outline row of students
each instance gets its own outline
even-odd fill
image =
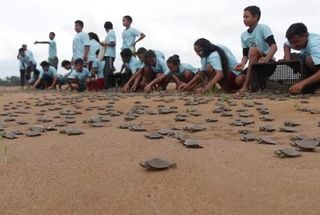
[[[241,36],[241,40],[243,51],[243,56],[239,64],[231,51],[226,47],[222,45],[215,45],[208,40],[203,38],[196,41],[194,45],[194,49],[196,53],[201,59],[201,69],[196,69],[192,66],[184,63],[180,63],[178,56],[172,56],[166,62],[162,53],[157,51],[141,48],[136,52],[135,47],[136,43],[143,39],[146,35],[131,27],[132,19],[129,15],[122,18],[125,29],[122,34],[123,40],[122,50],[120,54],[124,63],[120,74],[126,82],[123,88],[124,92],[134,91],[140,89],[148,92],[154,89],[161,88],[165,88],[167,83],[172,80],[176,83],[177,89],[186,90],[193,90],[197,92],[203,93],[209,90],[218,83],[224,91],[238,90],[243,93],[250,89],[252,74],[252,65],[258,63],[267,63],[275,60],[274,56],[278,48],[272,32],[269,26],[259,23],[261,16],[261,10],[256,6],[249,6],[244,9],[243,17],[244,23],[248,28]],[[289,27],[286,34],[288,40],[284,46],[284,60],[293,60],[293,55],[289,52],[293,49],[300,51],[299,58],[305,66],[306,75],[304,80],[291,87],[289,91],[292,93],[299,93],[304,91],[309,88],[314,89],[320,81],[320,36],[316,34],[309,34],[306,26],[302,23],[296,23]],[[89,53],[95,52],[99,50],[101,55],[101,46],[105,48],[103,52],[104,56],[89,60],[89,68],[91,69],[93,61],[98,60],[104,60],[104,82],[107,87],[108,83],[115,70],[113,64],[115,56],[116,39],[111,22],[106,22],[104,26],[107,33],[106,39],[100,43],[96,35],[92,33],[89,34],[89,42],[82,30],[84,24],[79,20],[75,22],[75,29],[77,33],[73,43],[74,51],[73,56],[73,60],[78,59],[88,60]],[[135,58],[136,54],[140,60]],[[245,69],[246,64],[249,66]]]

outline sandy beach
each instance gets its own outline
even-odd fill
[[[320,137],[319,114],[299,111],[297,109],[308,108],[320,110],[319,95],[299,97],[256,95],[238,98],[234,95],[215,95],[203,96],[174,93],[134,94],[111,94],[101,93],[65,94],[61,93],[20,91],[0,88],[0,122],[4,123],[6,132],[16,129],[25,132],[34,125],[48,126],[65,121],[64,116],[59,113],[64,110],[81,111],[75,117],[75,123],[66,126],[80,129],[85,134],[77,136],[69,136],[55,131],[47,131],[38,137],[29,137],[22,135],[13,140],[1,139],[0,164],[0,214],[185,214],[319,214],[320,186],[318,181],[320,177],[320,153],[318,148],[313,152],[301,152],[301,157],[281,159],[274,154],[275,150],[291,146],[290,138],[300,134],[313,138]],[[180,129],[189,124],[202,125],[207,130],[191,133],[181,130],[193,139],[198,140],[203,148],[199,149],[187,149],[175,138],[168,136],[158,140],[151,140],[144,137],[145,132],[136,132],[117,128],[123,123],[141,125],[149,132],[156,132],[161,129],[174,127]],[[154,157],[158,157],[177,163],[177,168],[160,171],[147,171],[139,166],[140,162]],[[258,144],[258,141],[248,142],[240,141],[239,129],[247,129],[259,136],[267,136],[277,141],[277,145]],[[104,123],[104,127],[93,128],[82,121],[102,113],[110,112],[110,108],[120,112],[120,116],[105,115],[110,121]],[[247,118],[254,120],[254,124],[240,127],[229,125],[233,121],[239,117],[236,109],[245,108],[254,116]],[[126,113],[136,104],[148,106],[136,119],[128,122],[124,120]],[[285,120],[291,120],[300,124],[294,133],[278,132]],[[223,117],[218,113],[213,113],[218,101],[231,109],[232,117]],[[257,107],[267,107],[275,121],[269,122],[261,121]],[[159,105],[174,109],[176,113],[148,115],[146,110],[158,111]],[[259,131],[260,127],[268,124],[273,125],[276,131],[269,133]],[[173,120],[178,112],[188,115],[183,123]],[[42,114],[53,122],[43,123],[36,121]],[[198,101],[206,101],[196,106],[184,105],[188,101]],[[7,164],[4,160],[3,144],[7,145]],[[204,120],[210,117],[215,118],[217,122],[209,123]],[[202,116],[191,116],[190,112],[197,110]],[[18,120],[27,121],[28,125],[17,125]],[[244,107],[244,103],[255,104],[251,107]],[[9,118],[16,119],[10,122],[3,122]]]

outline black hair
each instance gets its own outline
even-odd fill
[[[174,64],[172,65],[179,66],[181,62],[180,59],[180,57],[178,55],[174,55],[170,57],[169,57],[167,61],[167,63]]]
[[[203,55],[204,57],[208,57],[211,53],[217,51],[220,57],[222,66],[222,72],[226,75],[229,69],[228,64],[228,59],[224,51],[219,47],[213,44],[208,40],[203,38],[199,38],[194,44],[195,46],[199,46],[203,51]]]
[[[145,54],[145,59],[149,58],[153,57],[151,58],[156,58],[156,55],[154,51],[152,50],[148,50]]]
[[[49,67],[50,66],[49,62],[45,61],[42,61],[40,64],[40,66],[45,67]]]
[[[79,24],[83,29],[84,25],[83,21],[79,20],[77,20],[76,19],[75,24]]]
[[[55,33],[54,32],[50,32],[51,35],[52,33],[54,37],[55,35]]]
[[[249,11],[253,16],[257,16],[257,18],[258,16],[257,21],[259,21],[261,16],[261,11],[259,7],[255,6],[249,6],[245,8],[244,11]]]
[[[64,67],[68,65],[71,65],[71,62],[67,60],[63,60],[61,64],[62,67]]]
[[[295,23],[291,25],[288,29],[286,33],[286,38],[289,40],[293,38],[291,37],[297,36],[295,35],[302,36],[307,34],[308,36],[308,30],[305,24],[301,23]]]
[[[19,48],[19,52],[25,51],[25,49],[23,48]]]
[[[74,63],[75,65],[80,64],[82,64],[83,66],[84,62],[83,59],[79,58],[75,60]]]
[[[108,21],[106,23],[105,21],[104,28],[107,29],[113,29],[113,25],[112,22]]]
[[[91,33],[88,33],[90,40],[94,39],[95,40],[96,40],[99,44],[100,42],[99,38],[97,34],[93,32],[89,32]]]
[[[141,47],[137,50],[137,54],[145,54],[147,51],[147,49],[143,47]]]
[[[133,20],[131,16],[127,15],[123,17],[123,18],[127,19],[131,24]]]
[[[122,58],[125,58],[130,59],[132,57],[132,53],[131,49],[127,48],[126,48],[122,50],[120,54]]]

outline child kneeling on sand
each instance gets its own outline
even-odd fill
[[[70,89],[73,90],[77,90],[78,92],[82,92],[86,90],[87,88],[87,84],[90,80],[90,73],[87,68],[84,68],[84,61],[80,58],[79,58],[74,61],[74,68],[71,73],[68,77],[68,85],[65,85],[61,88],[64,90]]]
[[[302,93],[314,93],[315,89],[320,87],[320,35],[312,33],[308,33],[307,27],[302,23],[295,23],[290,26],[286,33],[286,37],[288,40],[284,45],[284,60],[295,60],[291,53],[291,49],[294,49],[300,51],[298,55],[303,64],[303,70],[304,80],[292,86],[288,91],[293,94]]]
[[[156,78],[144,88],[145,93],[146,92],[150,92],[156,85],[160,83],[164,80],[167,79],[167,81],[173,80],[176,84],[176,89],[181,89],[189,83],[193,78],[198,71],[199,70],[189,64],[183,63],[180,62],[180,57],[177,55],[172,55],[167,61],[167,65],[169,69],[170,70],[162,74]]]
[[[52,66],[50,66],[49,62],[45,61],[44,61],[40,64],[42,68],[42,69],[40,72],[39,76],[35,82],[32,87],[32,89],[37,89],[37,88],[40,84],[42,85],[44,89],[49,90],[55,89],[55,87],[57,83],[58,77],[57,70]]]
[[[183,90],[192,90],[198,93],[203,93],[207,92],[211,89],[217,84],[221,85],[222,90],[229,92],[233,90],[237,90],[241,88],[244,81],[245,77],[244,75],[240,75],[234,70],[238,63],[236,59],[230,50],[226,47],[222,45],[216,45],[212,44],[209,40],[202,38],[197,40],[194,44],[194,49],[197,54],[201,59],[201,63],[202,67],[200,71],[196,74],[192,80],[182,87]]]

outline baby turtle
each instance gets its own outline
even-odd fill
[[[66,134],[70,136],[75,135],[80,135],[84,133],[79,129],[75,128],[63,128],[65,129],[61,129],[60,132],[62,134]]]
[[[194,132],[198,132],[206,130],[207,129],[199,125],[193,124],[190,125],[188,125],[183,128],[183,130],[188,131],[192,133]]]
[[[46,129],[46,131],[57,131],[57,128],[54,126],[47,126]]]
[[[290,157],[297,157],[301,155],[299,151],[293,148],[284,148],[280,149],[273,152],[281,158]]]
[[[186,118],[185,117],[177,116],[177,118],[176,116],[174,120],[177,122],[181,122],[186,121]]]
[[[131,124],[122,124],[118,126],[118,128],[123,129],[128,129],[133,125]]]
[[[159,114],[168,114],[176,112],[175,111],[169,108],[162,107],[158,109]]]
[[[197,111],[193,111],[189,114],[196,117],[203,115],[199,112]]]
[[[256,135],[252,133],[249,133],[241,135],[240,139],[242,140],[240,141],[249,142],[256,140]]]
[[[41,136],[41,132],[39,131],[31,131],[33,130],[26,132],[25,136],[26,135],[28,137],[34,137]]]
[[[30,128],[31,131],[44,132],[45,132],[46,129],[44,129],[46,128],[40,125],[37,125]]]
[[[260,131],[265,132],[274,132],[275,130],[275,128],[271,125],[267,125],[260,127]]]
[[[129,130],[135,132],[142,132],[147,130],[142,126],[138,125],[134,125],[130,127],[129,126]]]
[[[274,121],[274,118],[270,115],[264,115],[259,118],[263,121]]]
[[[127,115],[129,116],[125,116],[124,119],[126,121],[132,121],[136,119],[138,117],[131,115]]]
[[[92,127],[102,127],[105,125],[101,122],[96,122],[94,123],[89,123],[89,126]]]
[[[157,133],[147,133],[143,135],[148,139],[162,139],[163,137],[161,134]]]
[[[265,144],[274,145],[278,144],[278,142],[268,137],[260,137],[258,138],[257,139],[258,143],[261,144]]]
[[[64,122],[68,124],[72,124],[76,123],[76,120],[72,119],[66,119]]]
[[[231,117],[234,115],[232,113],[226,112],[222,112],[221,115],[221,117]]]
[[[252,117],[254,115],[248,112],[240,112],[239,115],[240,117],[244,117],[244,118],[248,117]]]
[[[296,127],[301,125],[301,124],[296,122],[290,121],[285,121],[284,124],[284,126],[291,127]]]
[[[206,122],[211,123],[218,122],[218,120],[214,118],[208,118],[207,117]]]
[[[293,133],[298,131],[295,129],[296,128],[286,126],[284,126],[280,128],[279,131],[282,132]]]
[[[300,151],[314,151],[316,148],[318,144],[318,141],[317,141],[313,139],[302,139],[304,140],[299,140],[295,142],[296,145]]]
[[[15,130],[10,131],[16,135],[21,135],[25,134],[21,131],[17,129],[13,129]]]
[[[183,140],[183,145],[187,148],[202,148],[204,147],[200,145],[198,141],[192,139],[188,139],[184,141]]]
[[[17,120],[17,124],[20,125],[25,125],[30,124],[28,122],[23,120],[19,120],[18,122]]]
[[[240,120],[236,120],[232,122],[231,121],[230,125],[235,126],[244,126],[245,124]]]
[[[164,135],[168,135],[174,131],[171,129],[162,129],[158,131],[159,134]]]
[[[9,139],[15,139],[19,137],[15,134],[11,132],[5,132],[3,136],[4,138]]]
[[[141,167],[147,170],[164,170],[170,168],[176,168],[176,163],[172,163],[168,161],[164,160],[160,158],[152,158],[152,159],[145,161],[139,163]]]

